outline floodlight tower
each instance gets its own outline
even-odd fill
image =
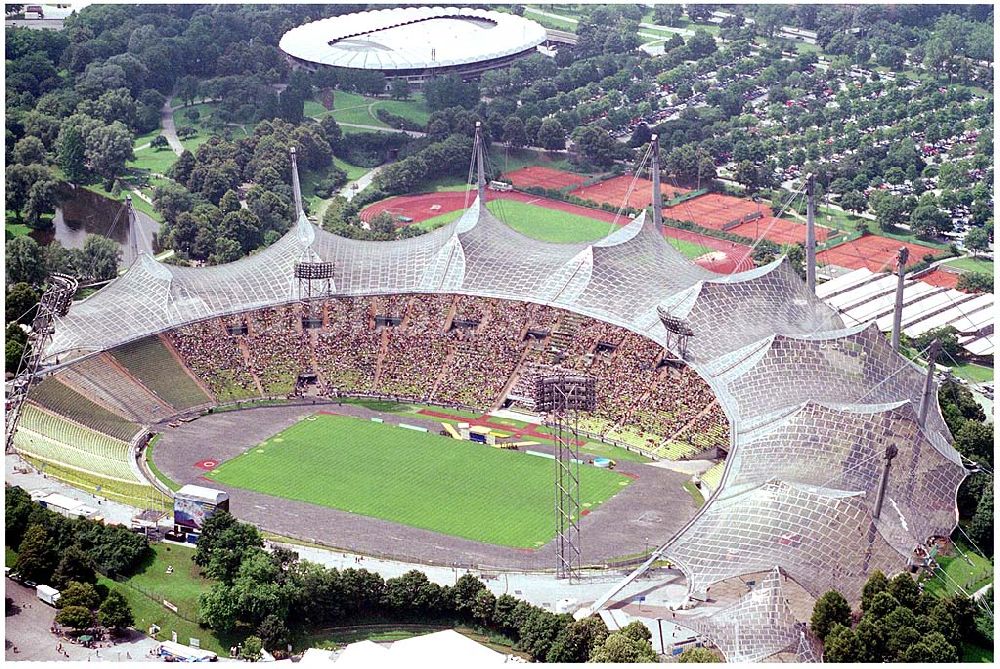
[[[477,177],[477,193],[481,207],[486,205],[486,190],[485,169],[484,165],[485,161],[481,122],[476,120],[474,146],[474,155],[476,163]]]
[[[292,175],[292,185],[296,219],[304,213],[303,203],[299,178],[297,167],[296,149],[293,145],[290,149]]]
[[[580,374],[560,374],[536,377],[534,390],[536,409],[549,416],[554,427],[555,457],[556,578],[562,579],[579,580],[581,567],[580,516],[581,511],[580,494],[580,481],[579,418],[581,413],[588,413],[596,410],[596,386],[594,377]]]
[[[651,171],[653,194],[653,220],[657,231],[662,230],[662,207],[663,209],[660,175],[658,134],[651,135],[651,147],[652,151],[651,162]]]
[[[694,336],[694,332],[690,327],[685,319],[671,314],[669,310],[659,306],[657,310],[660,321],[662,322],[667,332],[666,350],[668,355],[676,351],[681,361],[685,360],[687,356],[687,345],[690,338]]]
[[[333,292],[332,285],[335,269],[334,263],[321,261],[311,249],[305,248],[293,268],[293,274],[297,281],[297,298],[302,305],[302,324],[304,329],[313,329],[321,327],[322,319],[313,299],[331,296]],[[295,203],[297,220],[303,216],[302,198],[296,158],[296,151],[294,145],[290,150],[292,174],[293,194]]]
[[[898,250],[897,257],[897,283],[893,316],[893,323],[891,343],[893,351],[899,352],[904,289],[905,271],[905,267],[908,257],[909,252],[907,247],[902,247]]]
[[[131,254],[131,262],[135,262],[138,258],[138,242],[139,228],[137,220],[137,216],[134,208],[131,195],[125,195],[125,204],[127,219],[127,233],[129,241],[129,250]]]
[[[807,207],[806,241],[805,245],[806,259],[807,286],[810,294],[815,295],[816,285],[816,251],[815,228],[815,175],[811,173],[806,177]]]

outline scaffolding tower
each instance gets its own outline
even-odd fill
[[[557,374],[537,377],[535,383],[535,409],[548,417],[547,422],[554,428],[555,456],[556,577],[562,579],[579,580],[582,565],[580,531],[581,506],[580,497],[580,480],[579,419],[581,413],[588,413],[596,410],[596,386],[594,377],[580,374]]]
[[[21,409],[42,366],[42,361],[54,331],[53,321],[57,317],[66,315],[78,287],[78,279],[64,274],[53,274],[50,278],[50,283],[40,299],[28,339],[16,371],[16,376],[7,387],[5,407],[5,452],[13,452],[13,441],[20,415]]]

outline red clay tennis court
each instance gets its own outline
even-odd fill
[[[875,272],[887,270],[895,266],[897,250],[904,245],[909,249],[909,265],[920,262],[925,254],[939,255],[941,252],[933,248],[874,235],[865,235],[855,240],[847,242],[821,252],[817,254],[817,262],[826,265],[834,265],[851,269],[858,269],[864,267]]]
[[[632,175],[622,175],[595,184],[578,188],[570,193],[576,197],[600,204],[608,204],[618,207],[625,201],[625,197],[634,178]],[[636,180],[635,186],[628,198],[627,206],[638,209],[650,206],[653,200],[652,181],[641,178]],[[689,191],[666,184],[661,184],[661,190],[665,199],[670,199]]]
[[[770,217],[774,214],[769,207],[741,198],[713,193],[709,193],[686,201],[664,210],[664,216],[672,219],[692,222],[703,227],[720,230],[727,224],[733,221],[760,212],[763,217]]]
[[[780,245],[800,243],[804,244],[806,233],[806,224],[785,219],[770,217],[764,217],[729,229],[728,232],[756,240],[761,237]],[[815,230],[817,242],[825,241],[829,235],[829,229],[817,225]]]
[[[553,190],[558,190],[578,186],[586,182],[586,176],[543,166],[530,166],[518,169],[506,174],[504,178],[517,188],[538,187]]]
[[[956,289],[961,273],[954,271],[948,271],[939,267],[927,274],[920,276],[919,280],[925,283],[935,286]]]

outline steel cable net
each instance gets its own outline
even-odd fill
[[[460,219],[429,234],[389,243],[344,239],[314,228],[304,217],[277,243],[236,263],[201,269],[163,265],[144,255],[119,279],[59,317],[48,355],[97,351],[208,318],[295,301],[294,263],[303,260],[334,263],[333,294],[343,296],[404,293],[455,293],[552,305],[628,329],[665,346],[671,339],[658,314],[666,311],[692,330],[686,362],[710,384],[731,424],[728,465],[716,496],[666,545],[666,554],[686,571],[691,592],[702,592],[719,580],[779,566],[814,595],[836,587],[853,600],[873,569],[895,572],[905,567],[907,552],[930,534],[948,535],[956,523],[955,490],[965,474],[936,401],[931,400],[926,427],[917,427],[915,416],[923,394],[924,370],[895,353],[874,325],[845,329],[838,315],[812,295],[785,260],[724,278],[694,265],[679,255],[643,215],[596,243],[558,244],[534,241],[500,222],[477,199]],[[888,440],[899,446],[880,520],[871,519],[872,479]]]
[[[751,590],[734,603],[720,611],[698,621],[695,626],[698,631],[708,637],[724,655],[728,662],[758,662],[778,653],[799,648],[803,634],[784,596],[782,588],[780,571],[775,567]]]

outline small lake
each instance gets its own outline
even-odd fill
[[[66,248],[82,250],[87,234],[100,234],[117,242],[122,247],[122,264],[127,267],[135,260],[136,254],[131,250],[130,231],[124,208],[124,194],[119,202],[81,188],[63,184],[59,191],[60,204],[57,208],[51,229],[32,231],[31,235],[39,244],[47,244],[54,240]],[[160,224],[146,214],[136,209],[137,240],[137,252],[158,253],[157,240]]]

